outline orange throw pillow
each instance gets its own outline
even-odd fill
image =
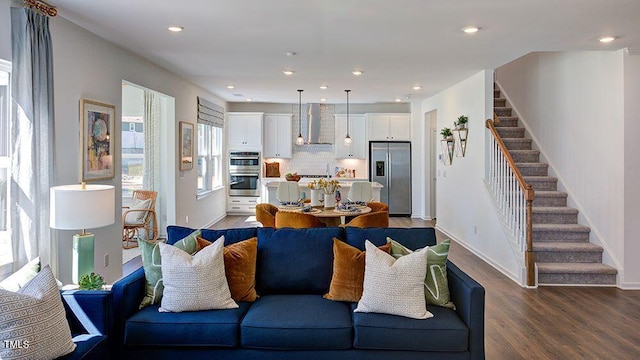
[[[225,246],[224,249],[224,257],[225,273],[232,298],[236,301],[254,302],[258,297],[255,288],[256,261],[257,255],[257,238],[254,237],[249,239]],[[200,237],[199,237],[197,239],[197,247],[198,251],[213,243]]]
[[[323,296],[326,299],[338,301],[358,302],[362,298],[365,266],[365,251],[362,251],[338,239],[334,238],[333,249],[334,254],[333,271],[329,292]],[[391,249],[390,242],[378,248],[388,253]]]

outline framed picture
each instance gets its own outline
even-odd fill
[[[115,106],[90,100],[82,99],[80,104],[81,134],[81,141],[82,181],[89,181],[114,178],[115,174],[114,161],[113,161],[115,138],[114,126],[115,118]]]
[[[179,158],[180,163],[179,170],[191,170],[193,167],[193,149],[194,129],[194,125],[191,123],[180,121],[179,124]]]

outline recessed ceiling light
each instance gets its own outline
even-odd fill
[[[320,100],[321,102],[325,102],[328,100],[325,98],[321,98]]]
[[[329,89],[328,88],[328,86],[324,85],[321,85],[319,88],[323,90]]]
[[[235,87],[236,86],[230,84],[225,87],[228,89],[234,89]]]
[[[246,98],[246,101],[249,102],[253,101],[252,98]]]
[[[180,32],[184,30],[184,27],[180,26],[169,26],[168,29],[169,31],[174,32]]]
[[[600,37],[599,40],[602,43],[609,43],[615,40],[616,38],[613,36],[603,36],[605,37]]]
[[[475,26],[469,26],[465,27],[461,30],[468,34],[472,34],[477,32],[479,31],[479,27]]]
[[[396,98],[395,101],[396,102],[400,102],[403,101],[399,98]]]
[[[358,76],[362,75],[363,73],[363,71],[359,70],[353,70],[352,73],[353,75]]]
[[[415,86],[413,86],[413,90],[420,90],[421,88],[421,86],[417,85]]]
[[[281,71],[284,72],[282,73],[288,76],[290,76],[294,74],[294,71],[290,70],[285,70]]]

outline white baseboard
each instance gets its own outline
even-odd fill
[[[618,287],[623,290],[640,290],[640,282],[622,282]]]
[[[524,287],[524,284],[522,284],[516,275],[511,273],[506,269],[499,264],[495,262],[483,253],[477,249],[451,235],[450,233],[436,224],[436,229],[440,231],[446,235],[446,236],[454,241],[487,263],[507,277],[512,280],[517,284]]]

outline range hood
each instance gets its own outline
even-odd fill
[[[308,106],[306,121],[307,128],[307,132],[303,135],[305,139],[304,145],[317,144],[324,144],[331,145],[332,136],[323,136],[322,131],[324,127],[326,132],[327,126],[322,126],[323,119],[321,117],[321,109],[320,104],[316,103],[309,103]],[[325,119],[325,121],[330,121],[330,119]],[[304,117],[302,120],[304,126]]]

